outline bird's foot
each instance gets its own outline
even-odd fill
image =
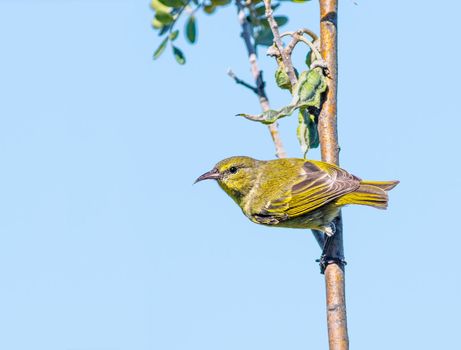
[[[321,258],[316,260],[316,262],[318,262],[320,267],[320,271],[323,275],[327,266],[332,264],[336,264],[342,268],[347,265],[347,262],[342,258],[332,257],[322,253]]]

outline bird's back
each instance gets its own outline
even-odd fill
[[[284,158],[267,161],[262,161],[258,171],[258,175],[252,189],[245,198],[242,203],[242,209],[247,216],[252,214],[261,212],[266,207],[268,203],[282,197],[298,180],[302,173],[302,167],[306,160],[295,158]]]

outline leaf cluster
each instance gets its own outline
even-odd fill
[[[156,59],[162,55],[169,43],[170,44],[173,55],[179,64],[185,64],[186,60],[184,54],[180,48],[174,44],[179,35],[179,31],[176,27],[178,20],[184,12],[187,14],[184,30],[188,42],[195,43],[197,39],[197,29],[195,12],[202,7],[202,4],[197,1],[199,0],[151,0],[151,7],[155,13],[152,22],[153,28],[158,31],[159,35],[163,37],[162,41],[154,53],[153,58]]]
[[[265,6],[262,0],[256,0],[249,4],[248,7],[249,13],[247,17],[247,21],[252,25],[253,29],[253,34],[255,42],[255,45],[268,46],[272,45],[274,38],[265,14],[266,11]],[[288,17],[280,15],[274,16],[274,17],[279,27],[284,26],[288,21]],[[279,2],[275,2],[270,5],[273,11],[280,7],[281,3]]]
[[[258,115],[244,114],[238,114],[238,116],[242,116],[250,120],[259,122],[265,124],[271,124],[275,122],[279,119],[291,115],[296,110],[298,110],[298,122],[297,135],[302,151],[305,157],[310,148],[315,148],[319,146],[319,139],[317,127],[318,117],[323,101],[323,95],[327,89],[325,70],[321,67],[315,67],[311,69],[303,72],[297,76],[298,80],[297,84],[291,89],[292,95],[292,99],[290,103],[278,110],[268,110]],[[281,66],[275,73],[276,82],[278,86],[283,89],[287,89],[291,88],[288,78]]]
[[[211,15],[221,8],[228,6],[232,1],[226,0],[151,0],[151,7],[154,12],[154,16],[152,21],[152,25],[162,39],[160,44],[155,51],[153,56],[154,60],[161,56],[169,44],[172,50],[173,55],[179,64],[185,64],[186,60],[185,55],[175,42],[179,35],[178,22],[183,21],[183,31],[187,40],[191,45],[197,42],[197,13],[202,10],[206,15]],[[264,46],[270,46],[273,42],[273,36],[265,15],[265,7],[262,0],[237,0],[241,6],[245,9],[246,18],[251,27],[255,47],[259,45]],[[280,27],[284,25],[288,22],[288,17],[281,15],[273,16]],[[296,3],[301,3],[310,0],[280,0],[271,5],[274,11],[279,8],[282,1],[290,1]]]
[[[296,85],[292,86],[285,67],[279,55],[275,55],[278,67],[275,73],[275,79],[278,86],[282,89],[289,90],[292,96],[291,102],[279,110],[270,110],[258,115],[238,114],[248,119],[266,124],[273,124],[279,119],[298,111],[298,121],[297,136],[305,157],[309,148],[315,148],[319,146],[319,137],[317,128],[318,118],[323,100],[323,95],[327,88],[324,68],[313,65],[312,50],[316,50],[308,43],[311,48],[306,55],[306,64],[309,69],[298,74],[295,68],[295,74],[298,81]],[[202,11],[208,15],[212,15],[217,10],[230,4],[232,0],[152,0],[151,6],[154,11],[153,27],[163,39],[154,53],[154,59],[158,58],[170,44],[173,55],[179,64],[185,64],[186,60],[183,52],[175,43],[180,33],[177,25],[180,20],[184,23],[183,32],[187,41],[191,44],[197,43],[197,12]],[[266,17],[266,8],[263,0],[234,0],[239,14],[244,16],[243,31],[252,38],[251,42],[255,49],[259,46],[270,47],[268,51],[278,52],[271,27]],[[296,3],[303,3],[310,0],[274,0],[271,4],[272,17],[280,28],[288,23],[288,17],[276,13],[283,1],[290,1]]]

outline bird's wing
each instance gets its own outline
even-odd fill
[[[334,165],[327,163],[315,161],[305,161],[298,179],[283,195],[276,199],[269,201],[258,215],[262,220],[269,221],[263,223],[270,224],[275,224],[281,221],[306,214],[343,195],[355,191],[360,185],[360,179],[340,168]]]

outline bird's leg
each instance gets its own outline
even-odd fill
[[[324,274],[325,269],[329,264],[336,263],[340,265],[345,265],[346,263],[344,259],[340,259],[330,256],[329,255],[329,248],[333,239],[333,237],[336,231],[336,225],[332,222],[329,226],[324,229],[326,236],[320,259],[317,259],[316,262],[319,262],[321,273]]]
[[[332,241],[333,236],[336,230],[334,223],[332,223],[326,228],[325,229],[325,235],[326,235],[323,247],[321,256],[319,260],[320,266],[323,271],[326,266],[327,266],[327,259],[328,261],[327,253]]]

